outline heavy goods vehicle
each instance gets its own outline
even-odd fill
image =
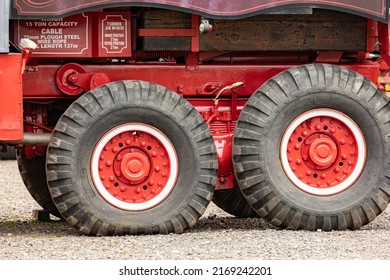
[[[129,234],[180,233],[195,225],[211,201],[230,214],[240,217],[261,217],[281,228],[325,231],[356,229],[372,221],[387,207],[390,196],[390,110],[387,94],[390,90],[389,64],[389,1],[319,0],[300,1],[288,0],[213,1],[199,0],[68,0],[6,0],[0,2],[0,143],[3,147],[14,146],[18,149],[17,162],[25,185],[36,201],[51,214],[61,217],[84,234],[101,236]]]

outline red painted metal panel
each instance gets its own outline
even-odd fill
[[[165,65],[159,64],[140,64],[124,65],[82,65],[88,73],[105,73],[111,81],[124,80],[141,80],[153,82],[164,86],[186,97],[194,97],[205,98],[202,92],[199,93],[196,91],[207,83],[218,81],[221,82],[221,88],[228,86],[236,82],[243,81],[245,84],[236,90],[239,96],[249,96],[263,83],[280,72],[298,64],[288,64],[274,65],[270,64],[258,65],[200,65],[192,67],[188,66],[169,64]],[[55,80],[56,73],[62,65],[40,65],[38,71],[34,72],[27,72],[24,76],[24,98],[68,98],[57,88]],[[365,76],[375,83],[380,73],[380,69],[378,63],[360,63],[362,64],[344,65]],[[226,92],[221,96],[229,96],[231,92]],[[213,100],[211,95],[209,98],[211,104]]]
[[[1,64],[0,73],[0,141],[17,140],[21,140],[23,136],[23,124],[22,117],[23,119],[22,96],[22,54],[0,54],[0,66]]]
[[[349,10],[356,13],[362,13],[379,19],[386,20],[388,16],[388,1],[384,0],[308,0],[304,1],[298,0],[258,0],[236,1],[221,1],[199,0],[162,0],[158,1],[152,0],[118,0],[114,1],[108,0],[70,0],[66,1],[58,0],[14,0],[14,6],[20,15],[61,15],[69,13],[74,13],[81,9],[89,9],[104,5],[134,5],[172,7],[179,9],[221,17],[235,17],[258,12],[264,10],[292,5],[307,6],[311,5],[332,7],[335,9]]]
[[[74,16],[58,19],[24,20],[18,20],[15,30],[16,34],[17,42],[19,42],[21,38],[28,38],[36,42],[38,46],[33,55],[37,57],[88,57],[92,57],[92,14],[79,14]]]
[[[131,16],[129,12],[125,13],[99,13],[98,16],[99,28],[98,32],[99,48],[99,57],[129,57],[132,55],[131,50],[131,38],[130,34],[131,28]]]

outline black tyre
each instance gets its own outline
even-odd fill
[[[251,97],[243,109],[236,127],[233,145],[233,157],[235,174],[240,187],[247,200],[259,215],[265,218],[273,224],[284,228],[314,230],[335,230],[356,229],[371,221],[385,209],[389,201],[390,193],[390,180],[387,175],[390,162],[388,136],[390,132],[389,120],[390,110],[387,99],[374,84],[356,72],[337,66],[317,64],[292,68],[277,75],[259,88]]]
[[[23,150],[18,150],[16,158],[20,174],[23,181],[28,191],[35,201],[44,209],[48,211],[53,215],[57,217],[61,218],[61,216],[53,202],[50,195],[47,184],[45,167],[46,161],[46,157],[32,158],[25,158],[23,154]]]
[[[248,218],[257,217],[256,213],[251,207],[248,203],[245,198],[242,194],[238,186],[236,186],[232,189],[216,190],[214,193],[213,200],[214,204],[226,212],[234,216],[241,218]]]
[[[14,146],[8,146],[6,152],[1,152],[0,150],[0,160],[15,160],[16,158],[16,150]]]
[[[204,212],[212,197],[217,175],[217,164],[216,149],[209,129],[197,111],[185,100],[175,93],[163,87],[148,82],[130,81],[119,81],[102,86],[83,95],[70,106],[59,120],[55,128],[48,148],[47,159],[47,174],[50,192],[57,207],[64,218],[83,233],[94,235],[107,235],[167,233],[180,233],[193,226]]]

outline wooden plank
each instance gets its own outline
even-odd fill
[[[334,51],[351,50],[365,50],[367,42],[366,36],[367,32],[367,22],[366,18],[340,12],[325,10],[314,10],[313,15],[259,15],[254,17],[238,20],[216,20],[212,21],[214,31],[205,35],[200,35],[200,51],[283,51],[330,50]],[[144,20],[145,28],[190,28],[190,15],[180,12],[161,10],[151,10],[144,14]],[[168,37],[162,38],[156,37],[144,38],[144,50],[190,50],[190,37]]]

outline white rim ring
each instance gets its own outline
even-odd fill
[[[91,165],[91,174],[93,182],[100,195],[108,202],[112,205],[123,210],[134,211],[141,211],[149,209],[161,203],[171,192],[174,189],[178,175],[178,159],[175,148],[169,139],[159,130],[149,125],[138,123],[128,123],[115,127],[105,134],[99,141],[92,154]],[[148,133],[158,139],[162,144],[166,150],[170,160],[170,169],[169,178],[163,190],[155,197],[145,202],[139,203],[135,203],[125,202],[116,198],[108,192],[101,181],[99,173],[99,158],[102,151],[106,145],[111,139],[120,134],[129,131],[136,131]]]
[[[294,119],[286,130],[281,141],[280,151],[280,155],[282,166],[288,178],[300,189],[308,193],[321,196],[330,196],[342,192],[348,188],[358,179],[364,168],[366,160],[366,143],[363,135],[357,124],[348,116],[336,110],[323,108],[321,109],[315,109],[307,112]],[[354,169],[350,176],[347,179],[336,186],[322,189],[311,186],[301,181],[292,170],[288,161],[287,150],[288,142],[293,132],[300,124],[309,119],[322,116],[331,117],[344,123],[352,132],[356,140],[358,152],[358,159]]]

